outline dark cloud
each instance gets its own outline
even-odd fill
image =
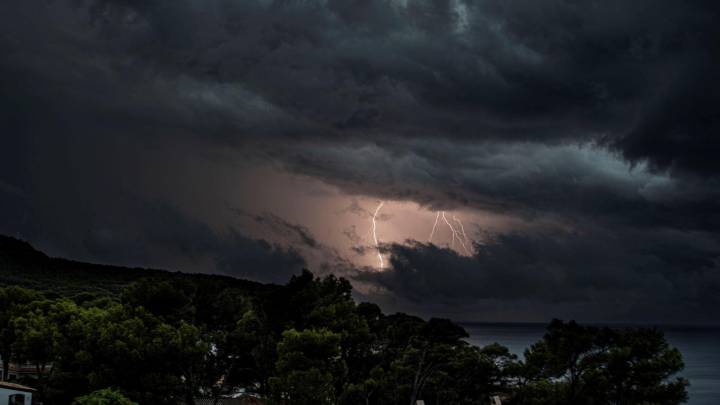
[[[128,119],[128,125],[169,127],[203,131],[228,137],[270,135],[322,137],[331,142],[338,136],[437,135],[475,139],[575,140],[607,135],[620,138],[614,145],[628,145],[628,157],[656,158],[652,149],[639,148],[651,155],[633,152],[633,139],[646,138],[656,119],[670,119],[662,112],[690,93],[696,95],[697,86],[714,86],[717,34],[713,2],[608,2],[600,6],[593,1],[536,3],[462,2],[334,1],[326,2],[262,1],[235,2],[216,0],[200,3],[188,0],[175,2],[90,1],[49,3],[38,7],[21,3],[7,3],[4,44],[8,50],[4,71],[13,72],[57,92],[73,92],[77,103]],[[701,141],[717,118],[693,107],[712,104],[712,94],[687,100],[670,128],[656,124],[670,139],[675,128],[684,128],[687,138]],[[673,160],[658,150],[658,164]],[[40,97],[49,95],[35,89],[22,91]]]
[[[665,322],[720,321],[713,308],[719,303],[715,291],[720,285],[718,240],[708,241],[705,235],[667,230],[650,234],[641,234],[631,230],[616,230],[590,229],[580,232],[561,233],[556,232],[500,234],[487,243],[476,245],[476,254],[471,257],[462,256],[451,250],[433,245],[414,242],[402,245],[395,244],[385,247],[390,256],[390,268],[384,272],[368,271],[358,273],[356,280],[377,285],[403,299],[417,304],[442,305],[456,310],[490,301],[522,304],[525,318],[532,318],[547,311],[548,306],[583,307],[584,313],[575,315],[587,320],[604,321],[615,319],[635,320],[654,317],[661,308],[663,315],[652,320]],[[493,310],[489,310],[484,316],[493,316]]]
[[[306,267],[305,259],[294,249],[247,236],[232,227],[222,231],[213,230],[207,224],[191,218],[173,207],[161,202],[148,202],[123,196],[123,201],[115,201],[116,205],[99,202],[94,203],[92,208],[76,215],[61,205],[67,202],[58,198],[59,211],[43,213],[28,211],[26,216],[18,219],[26,221],[15,228],[18,236],[30,236],[52,255],[99,263],[143,267],[152,267],[189,272],[217,272],[258,281],[283,283]],[[13,229],[13,223],[4,223],[4,228]],[[4,211],[4,215],[14,212]]]
[[[651,292],[691,303],[707,302],[701,284],[715,285],[720,219],[718,116],[720,42],[717,1],[581,1],[289,0],[207,1],[58,0],[54,1],[4,1],[0,7],[0,47],[0,231],[32,240],[55,254],[116,263],[163,267],[193,265],[262,279],[264,268],[279,268],[276,281],[303,265],[301,249],[311,249],[337,267],[347,270],[349,264],[304,228],[272,213],[254,219],[293,240],[294,249],[244,236],[243,230],[221,231],[179,209],[181,197],[167,189],[199,190],[183,200],[186,209],[223,196],[200,161],[224,162],[227,172],[265,164],[337,186],[346,194],[412,201],[433,209],[479,209],[525,219],[548,218],[564,226],[544,236],[503,235],[472,260],[427,245],[393,246],[395,271],[366,278],[412,300],[418,293],[442,301],[452,295],[454,280],[438,280],[442,263],[475,281],[458,287],[457,298],[502,300],[527,295],[543,301],[572,301],[604,291]],[[505,273],[514,275],[513,290],[506,296],[476,296],[506,283]],[[410,280],[407,263],[433,281]],[[342,212],[367,217],[369,213],[356,204]],[[641,287],[639,273],[652,275],[653,285]],[[439,266],[434,270],[416,263],[421,257]],[[568,236],[566,229],[591,235]],[[497,270],[505,260],[511,270]]]
[[[297,243],[312,248],[318,248],[319,244],[311,234],[307,227],[297,224],[291,223],[275,214],[267,213],[255,215],[243,213],[242,211],[236,210],[240,215],[249,216],[258,224],[264,227],[269,227],[274,231],[285,235],[290,234],[292,239]]]
[[[260,239],[251,239],[233,231],[231,239],[220,245],[215,258],[218,270],[223,273],[242,278],[273,283],[284,284],[294,275],[299,274],[302,269],[306,267],[305,259],[295,250],[283,248]]]
[[[261,239],[257,239],[246,236],[231,228],[224,232],[216,232],[203,223],[189,218],[171,207],[158,203],[140,204],[137,210],[132,213],[132,220],[125,225],[114,223],[95,222],[85,235],[81,243],[90,259],[110,263],[117,263],[138,265],[150,263],[167,263],[180,258],[179,269],[184,271],[217,272],[258,281],[284,283],[293,275],[299,273],[307,264],[296,250],[279,246]],[[128,258],[133,258],[131,263],[127,263]],[[68,235],[71,239],[76,235]]]
[[[720,226],[718,180],[714,177],[686,179],[677,178],[665,173],[654,173],[643,166],[633,168],[614,153],[592,146],[520,144],[484,143],[451,143],[438,139],[415,139],[400,147],[390,150],[374,146],[358,148],[342,146],[324,148],[316,147],[294,157],[290,164],[293,170],[301,170],[343,188],[361,194],[377,195],[387,199],[412,200],[439,210],[466,206],[519,215],[529,218],[547,215],[575,222],[589,220],[645,227],[667,226],[688,229],[713,230]]]

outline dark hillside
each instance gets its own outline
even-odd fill
[[[509,405],[679,404],[687,400],[687,380],[675,376],[683,367],[681,352],[669,345],[660,330],[596,328],[554,319],[543,337],[526,351],[523,363],[498,343],[479,348],[468,343],[466,330],[448,319],[424,319],[406,314],[385,315],[376,304],[354,302],[350,281],[331,275],[321,278],[307,271],[293,277],[284,285],[262,284],[228,277],[98,265],[48,257],[24,241],[0,236],[0,357],[8,360],[3,370],[9,370],[9,362],[33,364],[37,377],[12,376],[37,389],[37,396],[46,404],[99,403],[92,398],[118,397],[128,404],[196,404],[208,399],[215,401],[245,389],[267,402],[300,405],[350,405],[414,403],[421,398],[428,404],[487,404],[495,394]]]
[[[126,286],[142,278],[176,279],[183,278],[199,281],[220,282],[226,286],[243,289],[249,292],[257,292],[275,289],[274,285],[267,285],[247,280],[243,280],[227,276],[202,274],[192,274],[154,269],[134,268],[87,263],[58,258],[52,258],[37,250],[27,242],[11,237],[0,235],[0,286],[16,285],[43,291],[54,292],[63,296],[70,296],[85,292],[109,293],[115,295]]]

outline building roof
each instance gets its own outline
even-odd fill
[[[4,381],[0,381],[0,389],[7,389],[19,391],[31,392],[35,392],[37,390],[36,389],[26,386],[19,384]]]

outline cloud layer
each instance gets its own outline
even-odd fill
[[[301,251],[308,248],[329,259],[325,271],[349,265],[327,244],[334,236],[310,234],[305,223],[289,223],[286,212],[251,212],[255,224],[293,236],[291,247],[249,236],[249,229],[208,223],[229,192],[215,181],[262,166],[330,184],[345,195],[413,202],[427,208],[497,213],[530,223],[548,219],[558,226],[493,234],[472,259],[417,242],[387,246],[394,269],[381,275],[360,270],[357,280],[373,284],[409,302],[432,298],[426,309],[487,300],[571,306],[585,300],[637,303],[621,316],[651,319],[673,307],[678,320],[691,313],[699,320],[718,322],[707,286],[717,286],[720,245],[720,171],[718,127],[720,41],[719,8],[714,1],[609,1],[321,0],[151,0],[59,0],[51,2],[9,0],[0,5],[0,90],[0,231],[26,237],[57,254],[108,262],[193,267],[251,277],[278,281],[307,263]],[[258,199],[252,187],[239,188],[242,200]],[[275,180],[259,176],[252,183],[263,189]],[[210,207],[206,216],[179,207]],[[606,316],[599,305],[587,317]],[[271,266],[278,274],[259,274]]]

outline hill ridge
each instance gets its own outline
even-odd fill
[[[0,286],[10,286],[14,285],[68,295],[73,295],[85,292],[102,292],[116,294],[126,286],[142,278],[188,278],[200,280],[220,279],[235,287],[253,291],[276,288],[274,284],[268,284],[221,274],[190,273],[172,270],[90,263],[58,257],[51,257],[36,248],[29,242],[6,235],[0,235]]]

